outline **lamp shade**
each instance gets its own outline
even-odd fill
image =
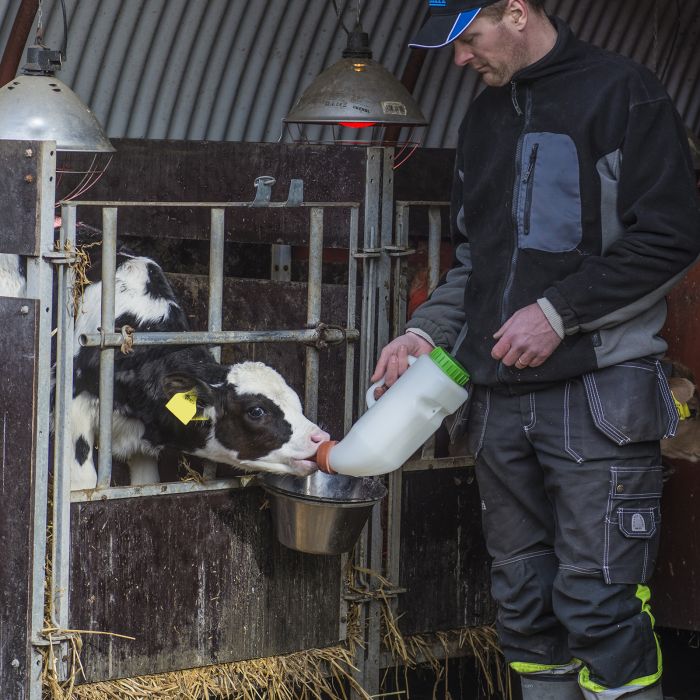
[[[317,76],[290,111],[284,121],[288,123],[329,124],[345,124],[349,123],[408,126],[423,126],[428,123],[415,100],[404,86],[387,70],[379,63],[368,57],[347,57],[341,59]]]
[[[19,75],[0,89],[0,138],[16,140],[55,140],[59,151],[111,152],[115,151],[94,114],[67,85],[52,75]]]

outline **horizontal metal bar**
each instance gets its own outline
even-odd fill
[[[377,597],[389,598],[396,597],[407,592],[407,588],[396,587],[391,588],[378,589],[365,593],[351,593],[343,595],[343,599],[349,602],[362,603],[369,602],[377,599]]]
[[[402,201],[396,201],[396,205],[405,207],[426,206],[430,206],[449,207],[451,202],[441,201]]]
[[[61,201],[59,204],[69,204],[73,206],[92,207],[149,207],[186,208],[259,208],[263,209],[272,208],[358,208],[361,204],[352,201],[342,202],[305,202],[298,204],[289,205],[285,202],[271,202],[264,207],[252,207],[253,202],[200,202],[164,201],[101,200],[97,201],[80,200]]]
[[[245,487],[253,477],[235,477],[228,479],[223,479],[201,482],[193,481],[171,482],[136,486],[78,490],[71,492],[71,502],[90,502],[121,499],[142,496],[155,496],[238,489]]]
[[[215,345],[272,342],[289,342],[314,343],[323,341],[329,344],[358,340],[360,331],[352,329],[327,328],[320,332],[316,329],[272,331],[165,332],[135,332],[130,335],[130,345],[141,346],[170,345],[174,346],[199,344],[206,345]],[[78,338],[82,347],[104,347],[109,348],[120,347],[126,340],[120,333],[82,334]]]
[[[424,459],[420,458],[412,459],[405,463],[403,467],[403,472],[409,472],[466,467],[474,467],[474,458],[470,455],[459,456],[444,458],[432,458]]]

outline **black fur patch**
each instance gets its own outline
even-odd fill
[[[215,434],[219,442],[228,449],[237,451],[240,460],[255,460],[263,457],[287,443],[292,435],[292,429],[283,412],[272,400],[261,394],[237,394],[234,387],[228,385],[220,390],[223,392],[221,410],[217,410],[217,419]],[[250,414],[256,414],[261,408],[264,413],[263,417],[255,418]]]
[[[75,446],[75,456],[76,460],[81,466],[85,463],[87,459],[90,454],[90,449],[89,445],[82,435],[76,440]]]

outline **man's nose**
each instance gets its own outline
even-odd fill
[[[458,66],[464,66],[468,64],[474,57],[473,52],[468,48],[457,45],[455,45],[454,52],[454,63]]]

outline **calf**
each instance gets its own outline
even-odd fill
[[[684,460],[692,462],[700,462],[700,418],[698,414],[699,403],[693,378],[690,370],[674,361],[672,373],[669,384],[674,396],[679,403],[687,405],[689,417],[680,421],[674,437],[662,440],[661,445],[662,456],[667,458]]]
[[[112,455],[128,463],[132,485],[158,482],[157,456],[165,447],[248,470],[306,475],[317,469],[312,459],[319,444],[330,436],[303,416],[300,399],[275,370],[259,362],[245,362],[228,366],[217,363],[205,346],[136,346],[127,354],[116,352],[115,362]],[[74,387],[71,418],[74,457],[71,474],[71,489],[95,488],[97,476],[92,454],[98,433],[99,349],[82,347],[76,342],[81,333],[95,333],[100,321],[101,282],[95,275],[100,265],[93,265],[89,273],[94,277],[84,291],[75,326]],[[118,253],[115,296],[115,327],[130,326],[137,331],[188,331],[188,322],[162,269],[152,260],[122,252]],[[173,397],[182,402],[185,393],[190,400],[195,419],[184,423],[165,407]],[[0,290],[22,289],[22,270],[6,260],[0,271],[8,280]]]

